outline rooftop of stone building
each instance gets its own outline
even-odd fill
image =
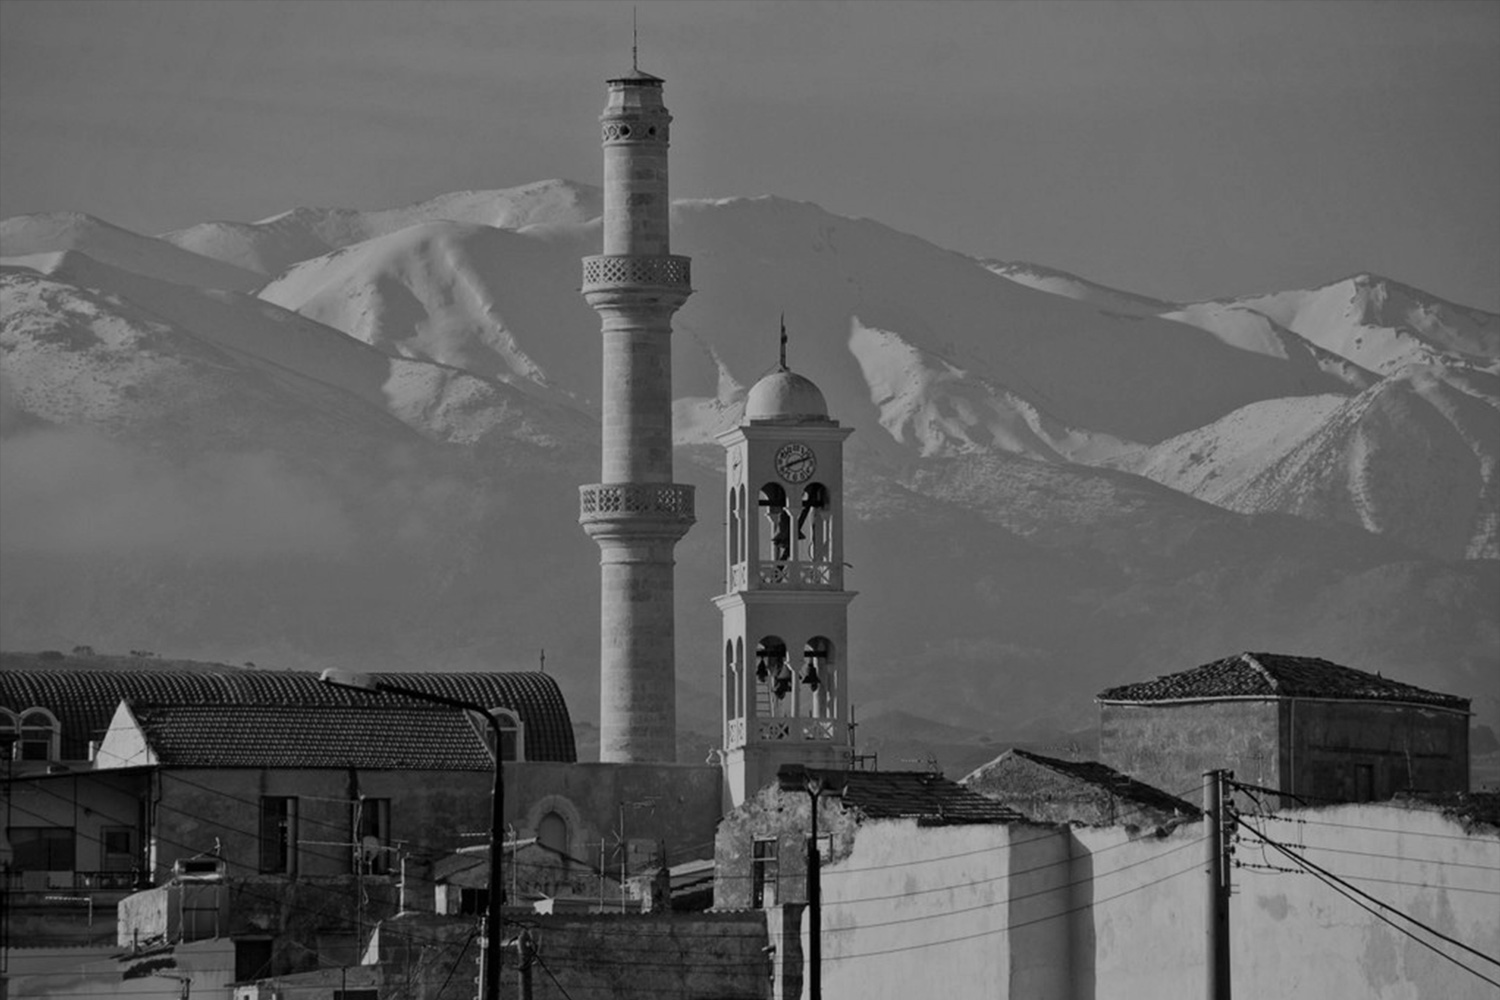
[[[480,732],[463,712],[432,706],[350,705],[284,705],[158,704],[126,702],[152,754],[160,765],[201,768],[342,768],[492,772],[493,759]]]
[[[1152,703],[1222,699],[1327,698],[1414,703],[1467,711],[1470,699],[1435,692],[1314,657],[1256,652],[1245,652],[1152,680],[1109,688],[1096,695],[1101,703]]]
[[[32,655],[7,653],[0,660],[0,707],[18,715],[32,708],[44,708],[55,717],[61,730],[61,757],[66,760],[87,760],[89,742],[102,738],[121,700],[170,705],[409,708],[432,706],[394,694],[358,691],[320,683],[317,675],[306,671],[239,668],[223,664],[176,661],[160,667],[150,658],[137,658],[132,669],[90,669],[94,660],[124,659],[78,655],[43,661]],[[514,712],[525,729],[525,759],[570,762],[577,760],[572,723],[562,692],[553,676],[537,672],[398,672],[368,675],[375,680]]]
[[[825,794],[838,796],[846,807],[851,807],[870,819],[914,818],[924,825],[940,825],[1018,821],[1025,818],[1015,810],[936,773],[924,771],[840,771],[808,769],[804,772],[808,777],[822,779]]]
[[[1006,803],[1025,813],[1027,809],[1020,803],[1033,801],[1064,802],[1069,799],[1069,786],[1084,792],[1102,792],[1120,805],[1111,810],[1110,821],[1128,822],[1134,812],[1142,819],[1149,819],[1153,813],[1159,816],[1197,817],[1201,810],[1192,803],[1124,774],[1105,764],[1095,761],[1066,761],[1016,748],[1007,751],[967,775],[961,782],[966,787]],[[1056,819],[1051,815],[1039,818]]]

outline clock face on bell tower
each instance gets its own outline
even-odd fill
[[[786,481],[792,483],[801,483],[809,480],[816,470],[816,458],[811,448],[799,442],[784,444],[775,454],[775,467],[778,474]]]

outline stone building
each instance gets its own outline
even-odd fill
[[[1150,681],[1113,687],[1098,694],[1101,721],[1100,754],[1104,763],[1172,794],[1192,796],[1206,770],[1231,769],[1238,780],[1275,788],[1311,802],[1361,802],[1387,799],[1396,791],[1463,792],[1469,788],[1469,699],[1434,692],[1313,657],[1246,652]]]
[[[1191,803],[1139,781],[1096,761],[1062,761],[1018,748],[1007,751],[969,774],[959,782],[965,787],[1003,804],[1034,821],[1163,830],[1199,818],[1201,810]]]
[[[773,781],[726,815],[720,824],[715,844],[716,874],[714,904],[717,909],[767,908],[807,903],[807,844],[811,819],[811,796],[799,787],[792,791]],[[873,824],[901,821],[924,827],[1004,823],[1024,819],[1018,812],[933,772],[825,771],[806,769],[807,777],[823,782],[823,790],[818,797],[819,853],[825,867],[848,856],[862,830]]]

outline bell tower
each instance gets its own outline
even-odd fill
[[[726,449],[726,592],[714,600],[722,614],[723,726],[724,763],[730,799],[737,806],[772,779],[784,763],[837,770],[848,767],[853,758],[848,703],[847,607],[856,594],[843,589],[844,547],[842,446],[851,431],[829,417],[823,394],[812,381],[788,369],[783,362],[750,389],[741,425],[718,437]]]
[[[603,254],[583,259],[582,294],[601,317],[603,352],[602,423],[602,482],[580,487],[580,524],[601,548],[601,760],[607,762],[675,762],[674,546],[694,521],[693,487],[673,482],[670,320],[691,293],[689,258],[670,254],[668,171],[669,114],[662,101],[662,80],[633,67],[630,73],[608,81],[608,105],[601,116],[603,149]]]

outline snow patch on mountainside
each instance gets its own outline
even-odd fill
[[[1027,262],[1011,262],[983,258],[980,263],[990,271],[1013,282],[1041,291],[1133,315],[1158,316],[1178,308],[1177,304],[1111,288],[1061,270]]]
[[[1002,385],[973,374],[904,340],[899,334],[864,326],[856,316],[851,322],[849,351],[859,364],[879,414],[879,423],[895,441],[911,446],[924,458],[993,450],[1039,458],[1100,458],[1123,451],[1131,445],[1108,435],[1092,434],[1062,425]]]
[[[1312,519],[1347,522],[1442,558],[1496,558],[1500,553],[1500,422],[1497,418],[1500,381],[1484,373],[1451,372],[1442,366],[1410,366],[1351,399],[1330,397],[1269,401],[1241,409],[1209,426],[1170,440],[1119,465],[1231,510],[1249,513],[1284,512]]]
[[[502,293],[536,281],[548,286],[563,284],[557,257],[546,244],[500,229],[459,223],[435,222],[416,225],[295,266],[260,291],[261,298],[338,329],[392,355],[436,362],[487,376],[519,379],[542,389],[555,390],[554,375],[522,345],[518,329],[530,316],[523,302]],[[564,352],[553,350],[548,362],[566,373],[575,366]],[[528,340],[545,348],[549,344],[544,325]],[[575,263],[562,274],[577,271]]]
[[[1390,374],[1409,364],[1460,363],[1500,373],[1500,316],[1455,305],[1386,278],[1362,273],[1321,288],[1235,299],[1232,303],[1257,311],[1323,348],[1382,375]]]
[[[169,242],[138,234],[82,213],[61,212],[13,217],[0,221],[0,257],[10,258],[72,250],[82,251],[97,259],[127,270],[164,280],[198,287],[249,290],[259,286],[264,279],[249,271],[178,247]]]
[[[423,223],[445,221],[517,230],[534,225],[579,224],[602,215],[602,194],[598,188],[561,180],[547,180],[514,188],[445,194],[414,205],[371,211],[336,208],[298,208],[258,222],[210,222],[165,234],[160,238],[181,248],[264,275],[277,275],[294,264],[352,245]]]

